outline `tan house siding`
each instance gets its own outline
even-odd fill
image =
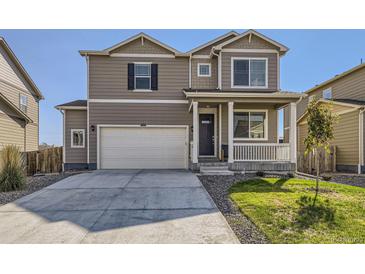
[[[278,55],[274,53],[234,53],[222,52],[222,89],[225,91],[236,91],[259,92],[274,92],[278,90],[278,70]],[[232,57],[246,57],[250,58],[251,57],[268,58],[268,88],[261,88],[257,89],[251,88],[243,89],[231,88],[231,71]]]
[[[147,39],[143,39],[143,43],[142,44],[142,39],[137,39],[133,41],[118,48],[113,50],[111,53],[119,53],[140,54],[173,54],[172,52],[154,43]]]
[[[235,49],[235,48],[248,49],[272,49],[279,50],[279,48],[274,45],[255,35],[251,35],[251,40],[249,35],[247,35],[231,43],[226,45],[224,48]]]
[[[246,143],[277,143],[277,110],[272,105],[258,104],[250,104],[234,103],[234,109],[247,109],[252,110],[256,109],[261,110],[268,110],[268,141],[241,141],[239,142]],[[222,144],[228,145],[228,108],[227,104],[223,104],[222,107]]]
[[[1,80],[5,81],[22,89],[29,90],[31,90],[30,86],[24,78],[11,60],[10,58],[3,48],[0,45],[0,82]]]
[[[218,86],[218,62],[217,58],[213,58],[211,59],[192,59],[192,71],[191,69],[192,75],[192,88],[197,89],[216,89]],[[211,76],[209,77],[199,77],[198,74],[198,64],[200,63],[209,63],[211,66]]]
[[[17,114],[12,111],[5,103],[0,100],[0,148],[5,145],[10,144],[15,145],[19,147],[21,151],[24,151],[24,139],[25,141],[24,128],[25,122],[19,118]]]
[[[148,125],[192,125],[192,116],[191,112],[188,112],[189,104],[131,104],[109,103],[89,103],[90,113],[89,119],[90,125],[94,125],[96,129],[98,124],[132,125],[139,125],[145,123]],[[97,130],[90,132],[90,163],[96,163],[97,159],[96,153],[97,145]]]
[[[39,138],[39,101],[35,95],[27,81],[24,78],[2,47],[0,47],[0,92],[17,107],[20,108],[20,95],[26,95],[28,103],[26,115],[34,122],[26,125],[26,151],[31,151],[38,150]],[[12,131],[17,132],[20,130],[17,123],[15,121],[13,130],[8,132],[10,136],[6,138],[12,139]],[[23,137],[22,149],[24,149],[24,135]],[[13,137],[18,141],[18,135]],[[11,126],[7,123],[7,127]]]
[[[146,99],[148,96],[148,99],[186,99],[181,89],[189,86],[189,62],[188,58],[132,58],[116,57],[90,56],[89,77],[89,99]],[[158,64],[158,90],[149,93],[143,92],[136,92],[128,90],[127,73],[128,63],[134,62],[150,62]]]
[[[303,99],[298,106],[297,112],[300,117],[305,111],[309,101],[309,95],[310,96],[316,96],[319,98],[323,98],[323,91],[329,88],[333,89],[332,90],[332,97],[335,99],[346,99],[361,100],[365,100],[365,67],[364,67],[344,77],[334,81],[324,86],[314,90],[307,94],[308,97]]]
[[[37,151],[39,147],[38,132],[38,125],[33,123],[29,124],[27,124],[26,129],[26,150],[29,151]]]
[[[338,165],[357,165],[359,161],[359,110],[356,110],[339,115],[339,119],[338,123],[334,127],[334,140],[330,143],[336,146],[336,157]],[[304,144],[304,140],[307,135],[307,131],[308,127],[306,123],[303,122],[298,125],[298,152],[304,153],[305,149]]]
[[[66,163],[87,163],[87,110],[65,110],[66,116],[65,114],[65,126],[66,124],[65,135]],[[71,129],[85,129],[85,148],[71,148]]]

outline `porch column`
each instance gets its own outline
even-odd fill
[[[233,155],[233,112],[234,102],[228,102],[228,163],[232,163],[234,162]]]
[[[296,154],[297,156],[297,126],[296,119],[297,121],[296,114],[296,103],[292,102],[294,103],[290,103],[289,109],[290,111],[290,119],[289,123],[290,127],[289,132],[290,155],[290,162],[296,164],[297,159]]]
[[[198,102],[194,102],[192,103],[193,107],[193,144],[192,159],[192,163],[198,163],[198,150],[199,132],[199,123],[198,106]]]

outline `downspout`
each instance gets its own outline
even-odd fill
[[[359,159],[358,170],[358,174],[361,174],[361,168],[364,164],[364,155],[363,151],[364,139],[363,141],[364,136],[363,134],[364,129],[363,125],[364,121],[363,118],[363,114],[365,110],[363,107],[359,112]]]
[[[85,58],[86,58],[87,72],[87,128],[86,132],[87,136],[87,161],[88,169],[90,169],[90,164],[89,147],[89,142],[90,138],[89,137],[90,133],[89,116],[89,57],[86,53]]]
[[[190,52],[189,61],[189,89],[193,88],[192,87],[192,66],[191,68],[192,64],[192,55]]]
[[[215,51],[215,47],[212,47],[211,52],[211,54],[217,56],[218,60],[218,83],[217,88],[218,90],[221,89],[221,70],[220,72],[221,68],[221,52],[218,53],[220,54],[217,54],[213,51]]]

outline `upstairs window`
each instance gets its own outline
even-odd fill
[[[332,99],[332,90],[333,89],[329,88],[325,90],[324,90],[322,94],[324,99],[328,99],[328,100]]]
[[[71,129],[71,147],[74,148],[84,148],[85,146],[85,140],[84,136],[85,134],[85,130],[83,129]]]
[[[153,91],[158,90],[158,64],[145,63],[139,62],[134,63],[128,63],[128,74],[127,78],[128,90],[135,91],[149,92]]]
[[[232,88],[263,88],[267,87],[267,58],[240,58],[232,58]]]
[[[235,111],[234,116],[234,139],[263,139],[267,138],[267,111]]]
[[[208,63],[199,63],[198,66],[198,77],[210,77],[211,75],[211,65]]]
[[[135,89],[138,90],[151,90],[151,64],[140,64],[136,63],[135,66]]]
[[[20,109],[22,112],[27,113],[27,96],[25,95],[20,94],[20,104],[19,102]]]

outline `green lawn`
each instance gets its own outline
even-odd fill
[[[230,190],[230,197],[238,206],[243,214],[253,221],[256,225],[268,238],[273,243],[365,243],[365,189],[363,188],[325,182],[320,182],[320,192],[316,204],[312,206],[316,181],[296,179],[259,178],[241,182],[233,186]]]

